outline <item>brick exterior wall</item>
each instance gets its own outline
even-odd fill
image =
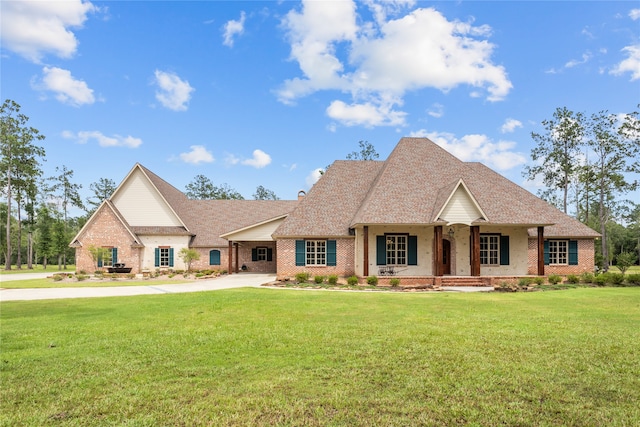
[[[239,242],[238,255],[239,260],[238,263],[239,271],[243,271],[242,268],[243,265],[248,268],[244,271],[258,273],[276,273],[276,247],[275,242]],[[192,270],[228,270],[228,245],[224,247],[206,248],[194,248],[200,255],[200,260],[192,262],[191,266]],[[272,261],[252,261],[252,250],[258,247],[264,247],[272,249],[273,253],[273,257]],[[209,252],[213,249],[220,251],[220,265],[209,265],[210,257]],[[233,266],[235,269],[235,247],[233,250]]]
[[[278,280],[295,277],[297,273],[308,272],[311,276],[320,275],[337,275],[343,277],[348,277],[355,274],[355,241],[352,237],[348,239],[336,239],[336,266],[326,266],[322,267],[310,266],[295,266],[295,239],[285,239],[277,241],[277,276]]]
[[[545,275],[556,274],[565,276],[571,274],[579,275],[585,272],[593,272],[595,263],[595,251],[593,239],[575,239],[578,243],[578,265],[545,265]],[[533,275],[537,275],[537,238],[529,239],[528,246],[528,274]]]
[[[96,270],[96,266],[88,250],[89,246],[100,247],[115,247],[118,249],[117,262],[126,264],[126,267],[132,267],[132,273],[139,273],[141,260],[141,248],[132,247],[134,241],[129,233],[126,229],[110,209],[105,207],[99,210],[91,222],[78,239],[83,246],[76,248],[76,270],[92,273]]]

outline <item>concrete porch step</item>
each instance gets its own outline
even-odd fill
[[[470,287],[475,286],[482,287],[491,286],[490,278],[477,277],[465,276],[442,276],[440,286],[445,286],[450,287],[461,286]]]

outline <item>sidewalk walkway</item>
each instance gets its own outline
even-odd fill
[[[111,297],[117,296],[150,295],[154,294],[194,292],[246,287],[259,287],[263,284],[275,281],[275,275],[269,274],[239,273],[212,279],[198,280],[190,283],[174,284],[135,286],[95,287],[60,288],[0,289],[0,302],[10,301],[76,298]]]

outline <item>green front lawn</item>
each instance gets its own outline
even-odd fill
[[[640,288],[596,288],[534,293],[415,293],[343,292],[243,289],[189,294],[1,303],[0,425],[90,425],[332,426],[497,425],[520,426],[640,426]]]

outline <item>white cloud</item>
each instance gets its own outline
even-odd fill
[[[592,58],[592,54],[589,52],[587,52],[583,54],[580,60],[574,59],[567,62],[564,66],[566,68],[572,68],[579,65],[584,64],[587,62]]]
[[[435,88],[445,92],[461,85],[468,85],[491,101],[503,100],[512,88],[504,67],[491,63],[494,46],[486,40],[492,30],[487,26],[474,26],[470,23],[448,20],[439,12],[431,8],[420,8],[396,19],[388,19],[389,10],[396,14],[414,2],[379,3],[372,0],[366,3],[374,12],[376,22],[366,22],[364,17],[357,14],[353,1],[323,2],[305,0],[300,11],[291,10],[283,21],[291,47],[290,58],[298,63],[302,76],[286,80],[277,92],[279,100],[286,104],[293,104],[297,99],[321,90],[337,90],[350,94],[351,100],[334,100],[328,108],[328,115],[348,125],[378,126],[404,124],[404,113],[396,109],[406,92],[426,88]]]
[[[628,57],[615,66],[609,73],[616,75],[620,75],[628,72],[631,73],[631,81],[635,80],[640,79],[640,44],[636,45],[628,46],[622,49],[622,51],[627,53]]]
[[[74,139],[81,144],[86,144],[92,139],[96,140],[101,147],[118,147],[137,148],[143,143],[141,139],[130,136],[123,137],[117,134],[111,137],[105,136],[101,131],[79,131],[77,134],[70,131],[62,131],[62,137],[69,139]]]
[[[96,101],[93,92],[84,81],[76,79],[72,76],[70,71],[55,67],[44,67],[42,80],[33,84],[34,89],[43,90],[54,92],[56,99],[63,103],[78,107],[84,104],[92,104]]]
[[[191,98],[191,94],[195,89],[191,87],[188,81],[182,79],[174,73],[157,70],[155,72],[155,79],[154,83],[159,87],[156,91],[156,99],[166,108],[176,111],[183,111],[187,110],[187,105]]]
[[[473,134],[464,136],[458,139],[453,134],[442,132],[428,132],[424,130],[420,130],[411,134],[410,136],[422,137],[426,137],[434,142],[461,160],[467,162],[480,162],[491,168],[498,170],[508,170],[526,163],[527,157],[512,150],[516,147],[516,142],[504,141],[493,142],[485,135]]]
[[[306,177],[305,182],[307,186],[307,188],[310,188],[321,178],[323,169],[319,168],[317,168],[310,172],[310,174]]]
[[[38,63],[47,52],[62,58],[68,58],[74,55],[78,46],[78,42],[71,28],[81,28],[86,20],[88,14],[99,11],[92,3],[79,0],[69,0],[65,1],[2,1],[2,12],[0,16],[0,38],[3,47],[16,53],[33,62]]]
[[[501,133],[510,133],[514,132],[516,128],[521,128],[523,127],[522,123],[518,120],[509,117],[501,127],[500,129]]]
[[[224,25],[223,30],[223,37],[224,39],[223,44],[229,47],[233,47],[234,41],[234,36],[240,35],[244,33],[244,25],[246,17],[245,12],[242,10],[241,15],[239,20],[230,20]]]
[[[266,153],[259,149],[253,150],[253,158],[244,160],[241,163],[245,165],[254,167],[258,169],[265,167],[271,163],[271,157]]]
[[[629,17],[634,21],[640,19],[640,9],[632,9],[629,13]]]
[[[433,117],[437,118],[441,118],[444,114],[444,107],[442,104],[436,103],[435,104],[434,103],[428,111],[427,109],[427,114]]]
[[[183,162],[191,164],[211,163],[215,160],[213,156],[204,146],[200,145],[190,145],[191,150],[190,152],[180,153],[179,157]]]

